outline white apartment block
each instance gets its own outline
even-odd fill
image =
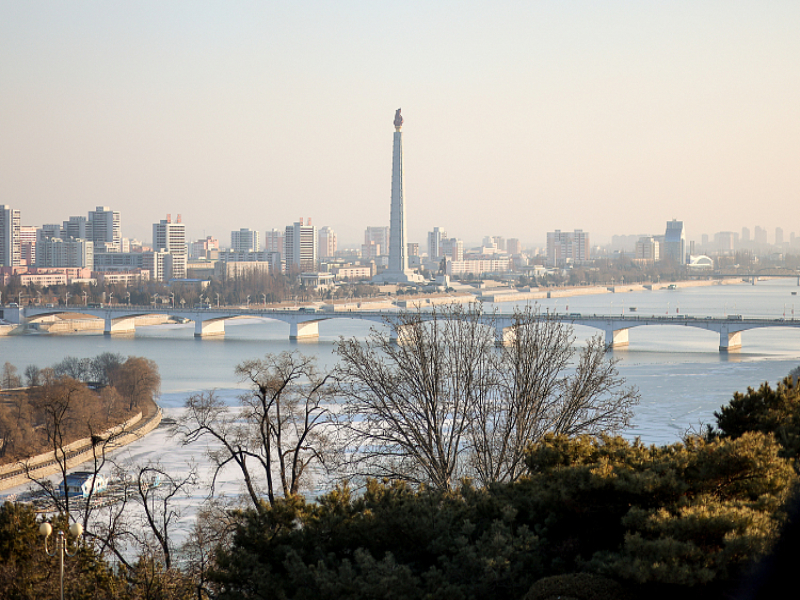
[[[318,231],[318,250],[319,258],[330,258],[335,256],[337,248],[337,237],[335,232],[330,226],[325,226]]]
[[[303,217],[298,222],[286,227],[284,239],[284,257],[286,270],[297,269],[302,273],[316,271],[318,255],[316,226],[311,225],[310,217],[307,225],[303,225]]]
[[[37,242],[48,239],[55,238],[64,238],[63,228],[57,224],[45,224],[37,229]],[[87,237],[82,239],[88,239]]]
[[[141,269],[137,269],[132,271],[109,271],[95,272],[94,274],[99,284],[109,284],[131,285],[150,280],[150,270]],[[118,300],[124,303],[124,298]]]
[[[661,250],[661,243],[652,236],[643,236],[637,241],[635,247],[635,259],[650,262],[655,262],[660,260]]]
[[[512,265],[511,259],[508,258],[504,259],[470,259],[459,261],[446,260],[446,274],[463,276],[468,274],[479,275],[486,273],[499,273],[511,271]]]
[[[150,251],[141,253],[142,259],[142,268],[150,273],[150,279],[158,281],[164,281],[170,278],[168,275],[173,266],[171,263],[171,255],[162,250],[160,251]]]
[[[463,241],[456,238],[452,238],[448,239],[444,239],[440,241],[440,250],[441,256],[448,258],[455,262],[462,261],[464,260],[464,254]]]
[[[121,251],[121,224],[120,213],[117,211],[112,211],[109,207],[99,206],[94,210],[88,213],[88,217],[86,225],[86,238],[90,240],[94,243],[94,248],[98,251],[117,252]]]
[[[434,227],[433,231],[428,233],[428,258],[432,260],[438,259],[443,256],[441,245],[442,240],[446,239],[446,231],[442,228],[438,227]]]
[[[91,224],[86,217],[76,216],[72,216],[69,220],[63,222],[60,232],[55,231],[55,225],[47,225],[46,235],[49,237],[56,237],[78,239],[84,239],[91,240]]]
[[[235,252],[260,252],[260,241],[259,232],[257,231],[245,228],[241,228],[240,230],[231,232],[231,249]]]
[[[562,266],[566,264],[576,264],[587,262],[590,257],[590,252],[589,233],[576,228],[573,232],[562,232],[559,230],[547,233],[547,264],[550,266]]]
[[[36,226],[20,226],[20,264],[26,266],[34,266],[36,254],[37,230]]]
[[[21,218],[19,209],[13,209],[7,205],[0,205],[0,266],[20,266],[21,255],[20,252],[20,238]]]
[[[37,267],[70,268],[79,268],[94,269],[94,261],[93,242],[84,239],[64,240],[60,238],[51,238],[37,244]]]
[[[167,218],[153,225],[153,253],[163,252],[170,256],[169,260],[164,261],[166,267],[162,269],[162,277],[157,276],[159,265],[154,265],[155,271],[151,269],[152,279],[157,280],[182,279],[186,277],[187,259],[186,226],[181,221],[181,216],[177,215],[177,221],[173,223],[170,214]]]
[[[366,266],[348,265],[346,266],[336,267],[331,269],[331,272],[337,281],[346,280],[350,280],[354,281],[361,280],[368,280],[375,274],[372,266]]]

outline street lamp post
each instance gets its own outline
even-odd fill
[[[45,550],[48,555],[52,557],[58,555],[59,559],[60,577],[60,599],[64,600],[64,556],[73,557],[77,554],[77,546],[71,554],[67,547],[67,541],[66,534],[62,531],[57,531],[57,538],[55,547],[52,552],[48,548],[47,541],[52,532],[52,526],[45,522],[40,526],[39,531],[41,535],[45,538]],[[76,538],[76,539],[82,535],[83,529],[80,523],[73,523],[69,528],[69,534]]]
[[[110,292],[109,294],[108,303],[109,305],[113,305],[113,292]]]
[[[220,294],[218,293],[216,293],[217,307],[218,309],[220,305]]]
[[[130,292],[126,292],[127,303],[129,307],[130,305],[130,299],[131,295]]]
[[[170,292],[171,303],[173,310],[175,306],[175,297],[174,293]]]

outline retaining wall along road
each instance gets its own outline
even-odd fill
[[[6,489],[22,485],[36,479],[61,472],[61,466],[54,450],[23,460],[0,467],[0,490]],[[112,439],[103,450],[108,453],[141,438],[152,431],[160,424],[162,417],[161,408],[157,408],[143,420],[141,411],[125,422],[107,430],[99,436],[104,440]],[[66,445],[63,449],[63,453],[59,455],[67,457],[66,461],[67,469],[71,469],[81,464],[94,459],[94,450],[91,438],[85,438]]]

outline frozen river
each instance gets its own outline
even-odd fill
[[[713,421],[713,412],[729,401],[734,393],[767,381],[774,384],[800,363],[800,329],[769,328],[743,332],[741,352],[728,354],[718,352],[718,334],[681,326],[653,326],[630,329],[630,347],[614,351],[622,375],[640,390],[642,399],[627,437],[639,437],[646,443],[665,444],[678,441],[687,428]],[[166,417],[178,417],[185,399],[192,393],[216,389],[219,395],[233,403],[243,387],[234,376],[234,367],[242,361],[293,349],[315,356],[321,369],[336,363],[335,344],[339,336],[364,338],[371,325],[357,321],[338,320],[320,324],[320,339],[308,342],[289,342],[287,324],[253,320],[227,322],[225,338],[194,339],[194,324],[140,327],[134,336],[108,338],[101,334],[43,335],[0,337],[0,363],[11,362],[22,372],[29,363],[45,368],[68,356],[92,357],[104,351],[148,357],[159,365],[162,377],[161,405]],[[638,315],[685,314],[698,317],[742,314],[746,317],[792,318],[798,290],[795,279],[758,282],[757,286],[733,285],[572,297],[538,301],[541,307],[552,311],[609,314],[629,313],[632,305]],[[180,447],[162,427],[144,439],[127,447],[122,453],[126,460],[138,462],[157,461],[170,470],[181,471],[193,462],[202,468],[205,450],[200,447]],[[220,489],[227,493],[238,492],[238,481],[232,470]],[[183,501],[189,512],[202,501],[205,494],[201,491]],[[575,327],[578,341],[593,335],[598,331],[584,327]],[[510,304],[499,304],[497,310],[510,311]]]

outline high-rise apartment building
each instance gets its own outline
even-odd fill
[[[741,237],[741,241],[744,243],[749,243],[751,240],[750,234],[750,230],[747,226],[742,228]]]
[[[782,228],[780,227],[776,227],[775,232],[775,245],[779,245],[783,244],[784,240],[784,232]]]
[[[368,246],[374,243],[379,246],[381,254],[387,254],[389,250],[390,238],[390,227],[368,226],[365,231],[364,240],[364,244]]]
[[[70,268],[81,268],[94,269],[94,259],[93,242],[83,239],[64,239],[53,237],[37,244],[37,250],[36,267]]]
[[[91,224],[86,217],[76,216],[72,216],[68,221],[64,221],[59,235],[52,235],[49,237],[60,237],[63,239],[79,239],[92,240],[91,229]]]
[[[268,252],[276,252],[282,254],[284,253],[284,232],[274,228],[273,229],[265,233],[265,250]]]
[[[683,265],[687,263],[686,254],[686,236],[683,222],[673,219],[672,221],[668,221],[666,225],[664,249],[664,258],[672,260],[677,264]]]
[[[374,260],[383,254],[384,254],[384,250],[382,246],[374,241],[370,241],[369,243],[362,244],[361,248],[361,252],[360,256],[362,260],[367,261]]]
[[[63,228],[57,224],[45,224],[37,229],[37,243],[47,239],[58,238],[64,238]]]
[[[754,233],[754,240],[756,244],[767,244],[767,230],[760,227],[756,225]]]
[[[19,209],[13,209],[8,205],[0,205],[0,266],[4,266],[8,267],[20,265],[21,256],[20,251],[20,238],[21,218]]]
[[[260,251],[260,237],[258,231],[245,228],[241,228],[240,230],[231,232],[231,250],[235,252],[256,252]]]
[[[301,272],[314,272],[317,268],[317,260],[318,256],[316,227],[311,225],[311,221],[309,217],[307,226],[303,224],[303,217],[298,222],[286,227],[284,237],[284,259],[287,272],[293,269],[297,269]]]
[[[512,255],[520,255],[522,252],[522,247],[519,239],[515,238],[509,238],[507,241],[506,248],[507,252]]]
[[[20,226],[20,264],[24,266],[35,266],[37,234],[37,228],[34,226]]]
[[[161,279],[182,279],[186,277],[187,255],[186,231],[185,226],[181,221],[181,216],[177,214],[177,220],[173,223],[169,213],[166,219],[153,225],[153,251],[168,253],[171,258],[165,262],[164,273]],[[158,279],[156,272],[151,272],[151,278]]]
[[[441,245],[442,241],[446,239],[447,233],[442,227],[434,227],[432,231],[428,233],[428,238],[427,242],[428,246],[428,256],[430,260],[435,260],[443,257]]]
[[[460,261],[464,260],[463,240],[455,238],[441,240],[440,245],[441,256],[446,257],[454,261]]]
[[[208,236],[204,239],[195,241],[190,244],[189,258],[196,259],[201,259],[216,260],[219,256],[219,252],[220,248],[218,239],[212,236]]]
[[[121,251],[121,224],[120,213],[117,211],[113,211],[108,207],[97,206],[95,211],[89,211],[86,227],[87,236],[94,244],[95,251],[100,252],[117,252]]]
[[[715,236],[715,244],[718,251],[723,253],[730,254],[735,251],[736,241],[736,234],[733,232],[718,232]]]
[[[580,263],[588,261],[590,256],[589,233],[579,229],[577,229],[572,232],[562,232],[559,230],[547,233],[547,263],[551,266],[555,266]]]
[[[652,236],[643,236],[636,242],[635,249],[635,259],[645,261],[650,261],[654,262],[660,259],[661,252],[660,243]]]
[[[337,248],[337,237],[335,232],[330,226],[325,226],[320,229],[318,233],[318,253],[320,258],[331,258],[335,256]]]

